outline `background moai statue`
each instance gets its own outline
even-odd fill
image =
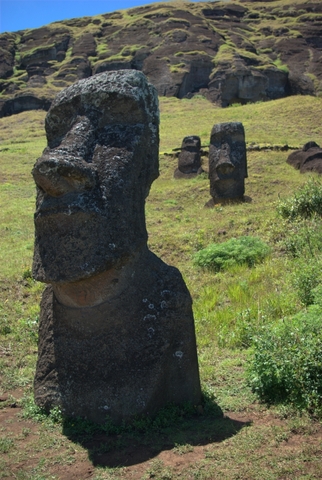
[[[315,141],[310,141],[305,144],[302,149],[296,150],[289,155],[286,161],[296,169],[300,170],[300,173],[304,173],[312,171],[320,174],[322,173],[322,149]]]
[[[181,151],[178,157],[178,166],[174,173],[174,178],[189,178],[193,177],[202,172],[201,163],[201,147],[200,136],[185,136],[182,142]]]
[[[231,200],[243,199],[245,191],[245,179],[247,176],[247,166],[245,136],[243,124],[239,122],[228,122],[214,125],[211,134],[209,152],[209,167],[210,193],[214,202],[219,201],[224,199]]]
[[[47,146],[32,171],[37,188],[33,274],[36,279],[49,284],[43,293],[40,318],[38,356],[34,385],[35,402],[48,410],[58,405],[65,415],[85,417],[98,423],[105,422],[107,414],[115,421],[127,420],[139,414],[152,414],[169,402],[178,404],[189,401],[198,404],[201,398],[191,297],[178,270],[165,264],[148,250],[144,206],[151,184],[158,175],[158,133],[159,117],[156,91],[141,72],[129,70],[106,72],[75,83],[58,94],[46,117]]]

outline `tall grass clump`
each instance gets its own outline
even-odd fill
[[[320,216],[322,215],[322,185],[319,179],[310,178],[303,186],[298,189],[293,196],[283,200],[280,200],[277,205],[277,211],[280,216],[287,219],[293,220],[299,217],[302,218],[310,218],[316,214]]]
[[[322,312],[321,305],[315,304],[309,307],[307,311],[300,312],[295,316],[280,320],[272,325],[265,326],[257,336],[253,338],[253,349],[252,356],[248,370],[248,381],[253,391],[258,395],[261,400],[271,404],[289,404],[300,410],[305,410],[314,415],[322,417],[322,324],[321,320]]]
[[[315,297],[314,289],[321,284],[322,280],[322,258],[319,256],[312,258],[307,258],[303,257],[299,259],[296,263],[293,271],[291,277],[291,281],[294,288],[296,292],[301,304],[306,307],[314,303]]]
[[[259,238],[250,236],[242,236],[238,238],[233,238],[221,244],[212,244],[196,253],[193,258],[196,265],[216,271],[227,269],[233,266],[246,264],[250,267],[264,260],[264,259],[270,252],[269,246]]]
[[[282,240],[280,241],[280,245],[283,251],[293,258],[299,258],[302,256],[306,258],[315,257],[322,252],[322,218],[321,218],[316,215],[309,219],[303,219],[299,218],[286,223],[281,224],[280,226],[283,230]]]

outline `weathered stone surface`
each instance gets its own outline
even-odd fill
[[[288,80],[288,74],[284,72],[280,71],[276,68],[271,68],[264,71],[258,71],[253,68],[240,65],[237,69],[235,64],[233,68],[216,72],[213,78],[209,83],[209,92],[207,96],[215,103],[219,104],[223,107],[236,103],[246,104],[250,101],[261,101],[282,98],[288,95],[290,91]]]
[[[235,200],[236,199],[243,199],[245,191],[245,179],[247,176],[247,166],[246,149],[244,128],[241,122],[228,122],[214,125],[211,134],[209,152],[209,167],[210,193],[214,201],[221,199]]]
[[[20,95],[13,98],[7,101],[0,100],[0,109],[3,117],[23,112],[23,111],[36,110],[38,109],[47,111],[50,107],[51,103],[48,99],[44,98],[40,98],[36,96],[31,94],[25,95]]]
[[[321,174],[322,172],[322,149],[318,144],[312,141],[305,144],[302,149],[293,152],[287,157],[287,162],[302,173],[308,172],[312,171]]]
[[[5,79],[11,76],[14,72],[13,68],[15,64],[15,54],[16,46],[15,48],[16,39],[16,35],[9,33],[5,33],[0,36],[0,78]]]
[[[175,178],[191,178],[202,172],[201,163],[201,146],[200,137],[191,135],[184,138],[182,142],[181,151],[178,158],[178,168],[175,170],[174,175]]]
[[[179,404],[188,401],[199,404],[201,399],[191,297],[178,270],[165,264],[148,250],[144,206],[152,182],[158,175],[158,109],[156,92],[140,71],[125,70],[116,72],[106,72],[78,82],[64,90],[56,97],[46,118],[47,147],[34,166],[33,174],[37,187],[37,201],[35,217],[35,246],[33,272],[34,278],[49,284],[43,295],[39,331],[39,349],[34,388],[36,403],[48,410],[58,405],[66,415],[86,417],[96,422],[105,422],[107,414],[115,421],[128,420],[138,414],[153,415],[157,409],[171,402]]]
[[[72,51],[72,55],[75,56],[82,55],[87,57],[88,56],[95,56],[96,54],[96,42],[94,36],[90,33],[85,33],[78,39],[76,41],[73,47]]]
[[[104,15],[61,21],[41,28],[0,35],[0,81],[4,111],[9,111],[5,104],[17,93],[25,95],[28,79],[35,76],[46,76],[47,82],[43,88],[45,97],[51,101],[53,96],[50,86],[69,85],[79,79],[88,77],[96,73],[127,68],[141,70],[155,87],[160,95],[188,98],[199,93],[221,106],[274,99],[296,94],[317,95],[322,91],[322,43],[321,39],[322,17],[322,3],[318,0],[309,3],[279,4],[272,2],[257,3],[245,1],[242,5],[224,2],[189,2],[183,7],[171,2],[159,3]],[[84,62],[78,61],[81,56]]]

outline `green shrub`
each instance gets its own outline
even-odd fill
[[[277,205],[277,210],[278,214],[285,218],[292,220],[298,217],[305,218],[310,218],[316,214],[320,216],[322,215],[322,185],[320,180],[311,178],[294,194],[294,196],[280,201]]]
[[[280,241],[281,249],[294,258],[298,258],[301,256],[308,257],[313,257],[319,255],[322,250],[322,220],[316,215],[309,219],[305,219],[299,218],[292,220],[292,224],[284,222],[282,226],[283,230],[282,236],[285,237]]]
[[[248,374],[248,381],[254,392],[264,401],[270,403],[291,404],[299,410],[305,410],[314,415],[322,416],[322,325],[321,321],[322,309],[320,305],[311,305],[307,312],[302,312],[291,318],[283,319],[272,325],[264,327],[258,335],[253,340],[253,349]]]
[[[293,274],[292,275],[292,283],[297,293],[299,299],[301,303],[305,306],[315,303],[315,289],[320,283],[322,278],[321,271],[321,262],[318,258],[314,258],[308,259],[303,258],[298,262]]]
[[[245,236],[237,238],[233,238],[221,244],[212,244],[196,253],[193,258],[195,264],[201,267],[208,268],[215,271],[228,268],[237,264],[238,265],[246,264],[251,266],[262,261],[270,252],[268,245],[258,238],[249,236]]]

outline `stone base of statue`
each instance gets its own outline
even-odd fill
[[[34,387],[36,404],[48,410],[56,406],[60,407],[64,415],[86,418],[97,423],[104,423],[108,415],[115,422],[127,421],[140,414],[152,415],[160,408],[170,403],[179,404],[191,402],[197,405],[201,399],[194,327],[190,295],[178,270],[165,264],[150,251],[146,250],[131,262],[130,279],[120,271],[120,287],[115,286],[115,295],[111,294],[109,300],[96,306],[77,308],[61,304],[56,298],[52,286],[48,286],[43,293],[39,334],[39,352]]]

